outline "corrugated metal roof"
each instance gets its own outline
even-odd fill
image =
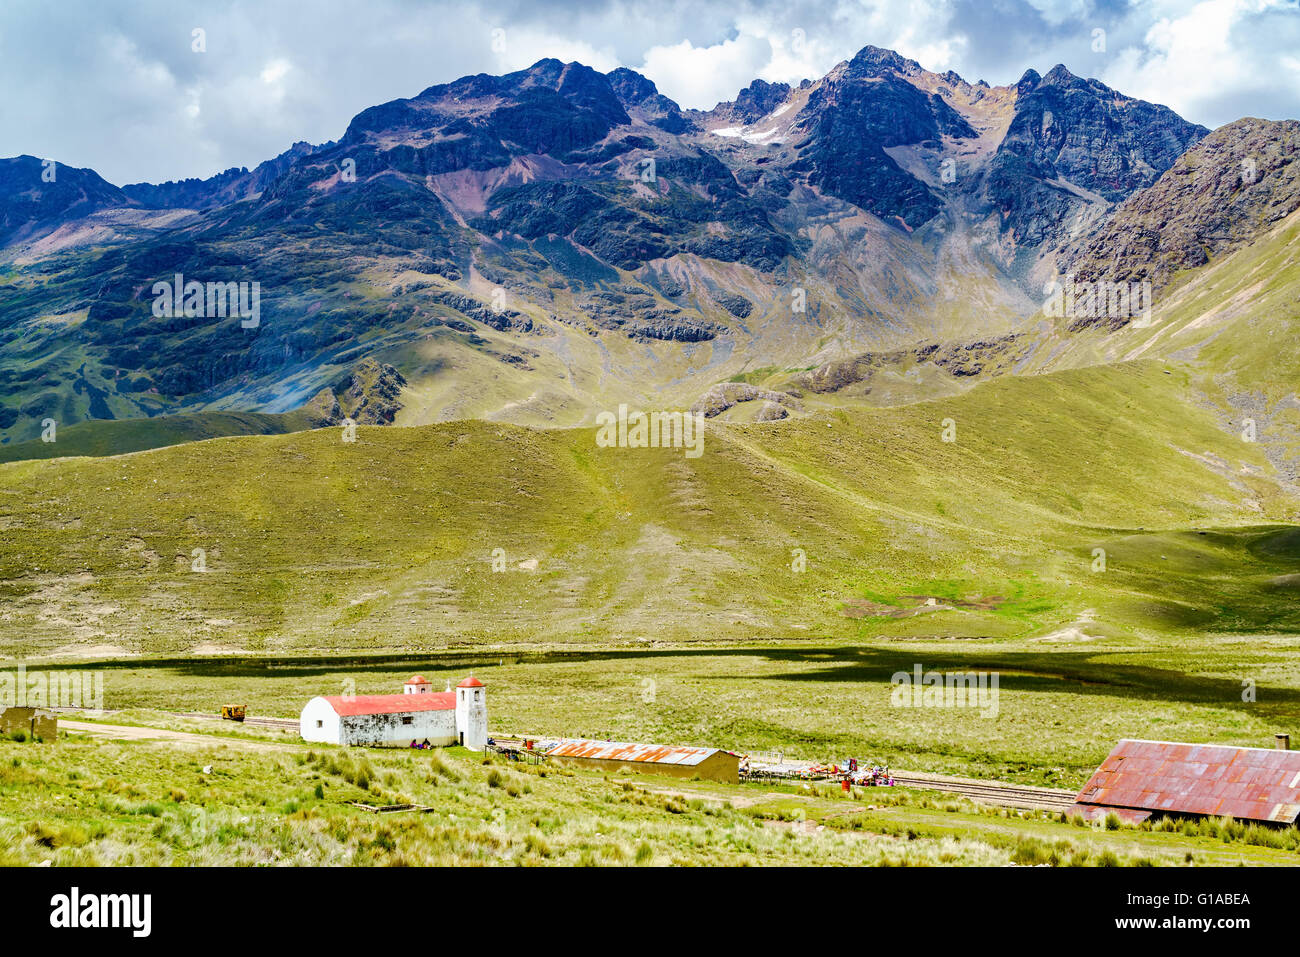
[[[323,698],[338,715],[345,716],[376,714],[409,713],[440,710],[454,710],[456,705],[454,692],[434,693],[339,696],[327,696]]]
[[[649,744],[636,744],[582,740],[564,742],[547,752],[547,757],[579,757],[614,761],[685,765],[698,765],[712,755],[718,753],[718,749],[664,746]]]
[[[1123,739],[1119,742],[1078,794],[1075,808],[1086,813],[1100,809],[1127,809],[1233,817],[1237,819],[1294,823],[1300,814],[1300,751]]]

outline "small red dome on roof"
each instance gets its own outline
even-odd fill
[[[457,687],[483,687],[483,683],[473,676],[470,676],[458,684]]]
[[[407,684],[429,684],[428,680],[419,675],[414,675],[405,682]]]

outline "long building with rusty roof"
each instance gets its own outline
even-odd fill
[[[1287,750],[1125,739],[1118,743],[1079,793],[1070,811],[1091,819],[1111,813],[1125,821],[1141,821],[1155,814],[1229,816],[1241,820],[1294,824],[1300,816],[1300,752]]]
[[[547,759],[577,766],[615,771],[625,769],[651,774],[739,783],[739,759],[737,755],[718,749],[578,740],[561,742],[546,753]]]

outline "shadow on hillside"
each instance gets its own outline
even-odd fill
[[[697,671],[695,665],[708,659],[753,659],[791,667],[789,671],[766,672],[759,666],[735,675],[741,679],[809,684],[824,683],[869,684],[889,683],[896,672],[912,673],[918,664],[923,672],[999,672],[999,688],[1006,691],[1133,697],[1177,703],[1205,704],[1283,714],[1300,714],[1300,690],[1261,683],[1255,687],[1257,702],[1242,702],[1242,680],[1193,675],[1167,668],[1110,662],[1108,652],[1090,651],[1012,652],[977,646],[961,652],[848,646],[793,648],[703,648],[522,653],[487,655],[470,651],[397,655],[282,658],[184,658],[104,662],[75,666],[109,670],[165,670],[196,681],[218,677],[258,679],[324,679],[334,675],[390,674],[404,670],[474,670],[486,677],[503,661],[510,667],[581,664],[585,662],[654,661],[661,672],[672,672],[674,659],[695,678],[708,681],[731,681],[725,670]],[[793,670],[798,665],[819,667]]]

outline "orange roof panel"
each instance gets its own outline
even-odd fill
[[[637,744],[583,740],[563,742],[547,752],[547,757],[576,757],[614,761],[685,765],[697,765],[719,750],[715,749],[667,746],[648,744]]]

